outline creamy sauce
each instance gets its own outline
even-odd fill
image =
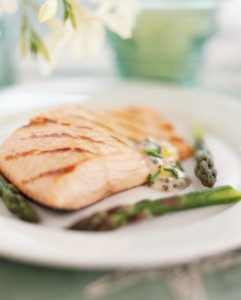
[[[148,178],[148,185],[155,190],[169,192],[174,192],[183,190],[191,184],[191,179],[185,172],[182,168],[178,160],[178,152],[172,145],[165,141],[158,141],[151,139],[147,139],[136,142],[136,145],[146,154],[146,158],[147,164],[150,170],[150,174]]]

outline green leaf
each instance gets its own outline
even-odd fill
[[[20,47],[22,56],[25,56],[27,52],[27,39],[28,23],[27,17],[28,16],[24,15],[22,20],[20,36]]]
[[[49,61],[49,57],[48,52],[44,44],[41,39],[36,32],[32,29],[30,33],[30,49],[31,53],[35,56],[41,53],[46,60]]]
[[[75,16],[72,6],[68,1],[69,0],[63,0],[64,12],[64,21],[70,20],[72,24],[72,25],[76,30],[77,26],[76,20]]]

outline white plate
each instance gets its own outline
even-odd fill
[[[113,232],[99,233],[73,232],[62,229],[81,217],[96,211],[123,203],[132,203],[145,198],[154,198],[164,195],[144,187],[140,187],[117,194],[91,207],[81,211],[72,213],[55,213],[43,208],[37,208],[42,216],[44,225],[31,225],[17,220],[0,204],[0,255],[16,259],[44,265],[74,268],[131,268],[156,267],[184,262],[221,252],[241,245],[241,203],[230,206],[223,206],[206,208],[168,215],[127,227]],[[6,138],[12,131],[20,125],[25,123],[28,117],[40,110],[42,106],[65,102],[85,102],[89,105],[100,108],[139,104],[149,105],[172,119],[183,134],[191,141],[190,134],[190,125],[195,120],[201,120],[205,127],[209,146],[215,157],[215,161],[218,171],[218,180],[217,185],[230,184],[236,188],[241,189],[241,160],[239,150],[241,143],[241,102],[231,98],[193,91],[186,90],[142,82],[127,83],[115,81],[96,81],[85,79],[64,79],[37,84],[33,86],[22,86],[3,92],[0,104],[0,142]],[[183,164],[189,173],[193,177],[193,160],[190,159]],[[202,188],[200,184],[195,178],[189,190]]]

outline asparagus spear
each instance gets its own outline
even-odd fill
[[[0,174],[0,196],[8,209],[11,212],[18,217],[18,218],[28,222],[34,223],[38,223],[39,221],[39,217],[36,211],[28,204],[26,200],[27,198],[22,195],[16,188],[3,177]]]
[[[125,205],[117,207],[104,211],[96,213],[91,216],[81,220],[69,228],[73,230],[98,231],[104,231],[116,229],[141,220],[163,215],[164,214],[179,211],[206,206],[230,203],[234,203],[241,200],[241,193],[230,186],[223,186],[210,189],[207,189],[195,192],[191,192],[183,195],[179,195],[167,198],[154,200],[145,200],[132,205]]]
[[[214,163],[212,155],[209,150],[208,150],[203,138],[203,131],[201,127],[202,126],[196,125],[194,128],[194,153],[196,161],[195,174],[201,181],[204,186],[209,187],[213,187],[216,182],[217,178],[217,172],[214,166]]]

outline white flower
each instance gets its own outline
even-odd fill
[[[105,30],[103,25],[101,21],[96,18],[93,14],[82,7],[74,0],[70,0],[75,13],[77,28],[72,30],[72,38],[71,49],[74,55],[79,56],[92,56],[96,54],[104,43],[105,35]]]
[[[56,14],[58,6],[58,0],[46,0],[43,5],[40,7],[38,19],[40,23],[46,22],[47,21],[53,18]]]
[[[93,56],[97,54],[102,46],[104,42],[105,36],[105,32],[104,28],[101,23],[97,20],[92,19],[94,20],[90,20],[87,22],[82,24],[74,35],[71,44],[71,50],[73,54],[77,57],[88,56]]]
[[[50,63],[43,62],[42,69],[46,75],[50,73],[53,67],[57,65],[62,56],[71,51],[71,53],[78,57],[85,56],[92,56],[96,54],[104,43],[105,35],[105,27],[125,38],[131,37],[135,21],[136,16],[139,10],[138,0],[91,0],[98,5],[97,9],[93,12],[86,9],[76,0],[68,0],[73,10],[76,28],[73,27],[73,23],[69,18],[63,25],[63,22],[55,18],[47,18],[47,23],[52,33],[45,39],[45,43],[49,51]]]
[[[8,13],[15,13],[17,9],[18,5],[17,6],[17,1],[15,0],[0,0],[0,9],[2,9]]]
[[[100,5],[99,6],[96,12],[96,16],[102,21],[104,25],[114,32],[121,36],[123,38],[131,38],[132,34],[135,23],[136,17],[139,11],[139,0],[91,0],[95,3]]]
[[[57,66],[57,65],[63,54],[65,49],[69,43],[71,38],[70,29],[71,25],[68,21],[64,26],[63,21],[56,18],[48,21],[47,23],[51,31],[51,34],[44,39],[44,44],[46,45],[49,52],[49,61],[44,60],[46,59],[41,58],[40,61],[40,68],[42,72],[45,76],[49,75],[54,67]]]
[[[48,75],[51,71],[58,63],[61,58],[68,50],[77,57],[92,56],[96,54],[104,43],[105,36],[105,32],[103,24],[88,11],[79,5],[75,0],[71,0],[74,5],[75,16],[76,20],[77,28],[73,28],[70,19],[65,24],[60,20],[56,19],[49,20],[47,23],[51,31],[51,33],[44,41],[49,51],[50,63],[42,61],[40,66],[44,74]]]

